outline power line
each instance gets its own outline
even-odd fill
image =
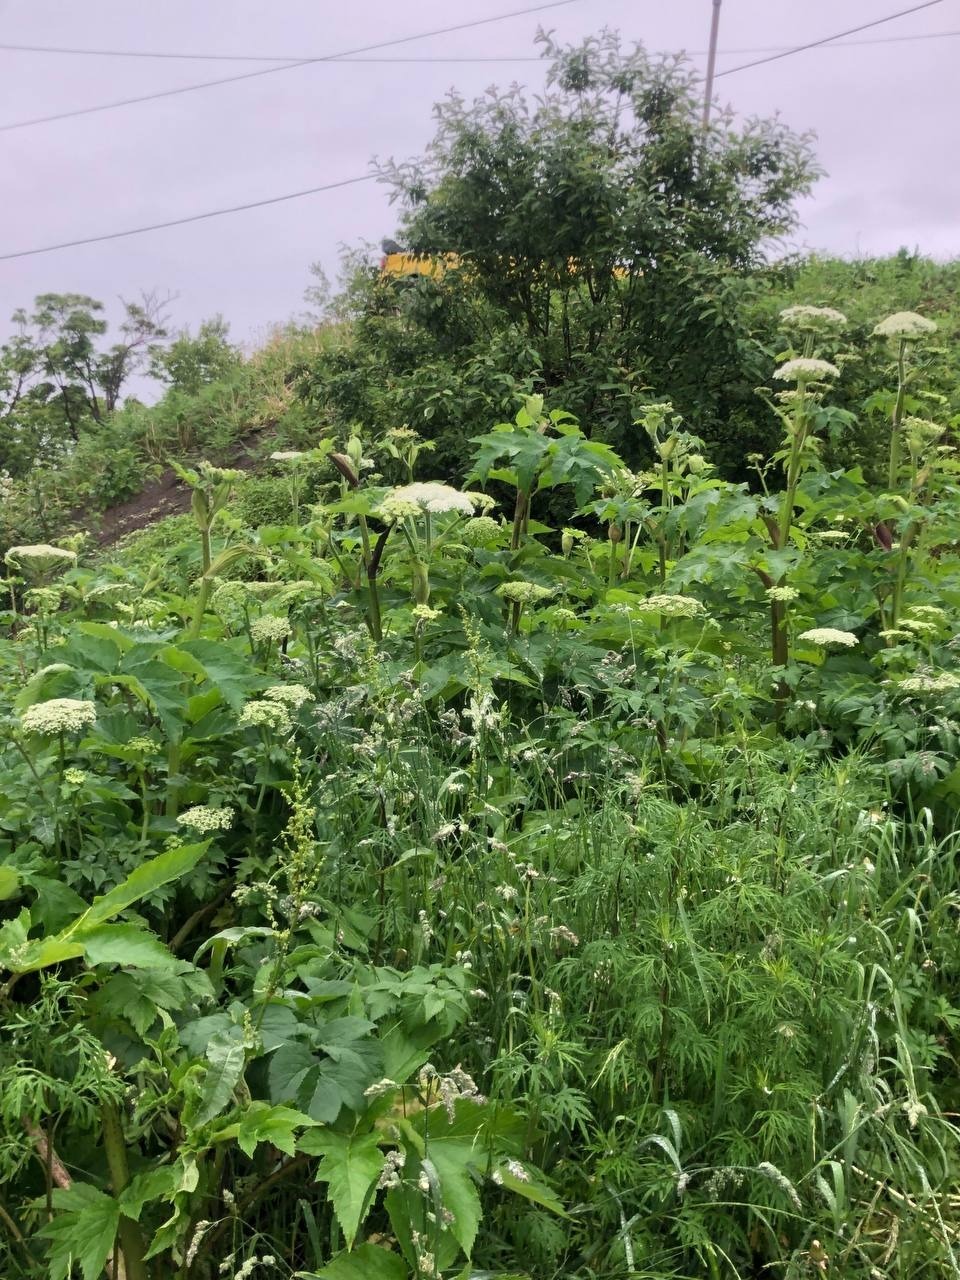
[[[278,196],[217,209],[116,232],[81,238],[33,249],[0,254],[0,261],[12,260],[79,246],[127,237],[287,201],[329,190],[373,180],[376,175],[369,174],[351,178]],[[924,3],[824,39],[794,47],[776,56],[781,57],[822,46],[830,40],[872,27],[941,2],[941,0],[928,0]],[[757,64],[749,63],[716,74],[727,75]],[[499,19],[484,19],[487,23]],[[517,16],[513,14],[500,17]],[[571,0],[560,0],[565,3]]]
[[[257,55],[169,52],[80,48],[53,46],[0,43],[0,52],[15,52],[127,58],[241,62],[267,62],[280,64],[299,65],[303,59],[292,55]],[[543,63],[543,58],[537,55],[436,55],[385,57],[370,57],[336,54],[320,56],[310,62],[341,62],[345,64],[480,64]],[[842,36],[834,36],[805,48],[821,47],[838,49],[931,40],[960,36],[960,29],[917,33],[838,42]],[[718,56],[795,52],[795,46],[755,46],[718,50]],[[707,49],[682,50],[689,56],[707,56]]]
[[[0,254],[0,261],[22,258],[68,248],[133,236],[149,232],[288,201],[314,194],[373,180],[377,175],[369,174],[350,178],[277,196],[207,211],[200,213],[115,232],[75,239],[33,249]]]
[[[489,17],[451,25],[415,34],[369,44],[333,54],[296,60],[280,65],[180,87],[113,101],[95,106],[70,110],[0,125],[0,133],[109,110],[278,73],[296,68],[334,60],[432,37],[474,28],[579,2],[579,0],[550,0],[545,3]]]
[[[924,2],[821,39],[801,45],[718,72],[716,78],[728,75],[812,49],[877,26],[942,3],[942,0],[924,0]]]

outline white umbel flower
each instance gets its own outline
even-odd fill
[[[774,372],[773,377],[782,381],[799,382],[803,381],[820,380],[839,376],[839,369],[833,364],[825,360],[805,357],[799,357],[787,361]]]
[[[451,512],[471,516],[478,507],[492,505],[487,495],[465,491],[460,491],[442,483],[430,482],[415,482],[395,489],[384,497],[378,508],[378,513],[384,520],[395,520],[425,512],[436,514]]]
[[[937,331],[937,324],[914,312],[904,311],[891,314],[876,325],[873,331],[873,336],[903,339],[908,341],[917,340]]]
[[[554,594],[553,589],[528,581],[505,582],[496,588],[496,594],[509,601],[523,605],[535,604],[550,597]]]
[[[766,597],[773,602],[788,602],[798,599],[800,592],[795,588],[788,585],[772,586],[766,590]]]
[[[256,642],[280,641],[290,636],[292,628],[287,618],[274,615],[265,615],[252,622],[250,629],[251,638]]]
[[[234,810],[229,807],[218,807],[199,805],[187,809],[177,817],[177,822],[181,825],[201,833],[223,830],[227,830],[232,826],[234,818]]]
[[[272,687],[263,691],[263,698],[273,702],[296,708],[300,707],[305,703],[315,700],[313,693],[303,685],[291,683]]]
[[[843,329],[848,322],[846,316],[841,312],[833,308],[808,305],[795,305],[780,311],[780,322],[785,327],[808,331],[827,331]]]
[[[288,708],[281,703],[264,699],[255,699],[246,703],[239,718],[239,726],[244,727],[266,727],[285,734],[291,729],[292,723]]]
[[[694,598],[678,594],[655,594],[637,602],[637,608],[646,611],[654,611],[668,617],[695,617],[703,615],[706,611],[701,602]]]
[[[21,570],[33,570],[39,572],[57,566],[64,568],[76,562],[77,552],[47,544],[33,544],[10,547],[6,552],[4,557],[6,564]]]
[[[48,735],[70,732],[77,732],[95,723],[97,716],[96,707],[93,702],[69,698],[58,698],[35,704],[27,708],[21,716],[21,725],[26,732]]]
[[[948,671],[936,674],[921,674],[912,676],[899,681],[897,687],[900,692],[910,694],[937,694],[955,691],[960,687],[960,678]]]
[[[279,462],[297,462],[306,455],[301,451],[273,451],[270,456],[271,460]]]
[[[859,643],[857,636],[850,632],[834,628],[824,627],[810,629],[800,634],[798,639],[823,647],[834,645],[846,648],[852,648]]]

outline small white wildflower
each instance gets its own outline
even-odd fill
[[[290,636],[292,630],[290,622],[287,618],[274,615],[264,615],[251,623],[250,630],[251,637],[254,642],[263,642],[280,641]]]
[[[774,602],[789,602],[798,598],[800,594],[796,588],[786,585],[769,587],[766,591],[766,595],[768,599]]]
[[[234,818],[234,810],[229,807],[217,807],[198,805],[187,809],[177,817],[178,824],[202,833],[228,829],[232,826]]]
[[[938,327],[936,323],[925,318],[914,312],[904,311],[891,314],[877,324],[873,330],[873,336],[878,336],[903,339],[908,341],[917,340],[936,331]]]
[[[555,942],[563,942],[576,947],[579,943],[579,937],[565,925],[560,925],[552,928],[549,931],[551,939]]]
[[[902,1104],[902,1108],[908,1119],[909,1127],[915,1128],[918,1120],[922,1117],[928,1115],[928,1109],[920,1100],[915,1098],[907,1101]]]
[[[513,886],[504,884],[495,887],[495,892],[503,901],[508,903],[514,901],[518,895],[518,890]]]
[[[819,380],[830,377],[839,377],[840,370],[833,364],[825,360],[803,357],[799,357],[787,361],[774,372],[773,377],[781,381],[802,381]]]
[[[401,1174],[406,1162],[406,1152],[401,1149],[394,1149],[386,1153],[384,1165],[377,1184],[377,1189],[390,1190],[399,1187],[401,1183]]]
[[[506,1169],[509,1174],[518,1181],[522,1183],[526,1183],[530,1181],[530,1175],[523,1165],[515,1160],[511,1159],[506,1162]]]
[[[20,717],[21,724],[25,732],[49,735],[70,732],[77,732],[95,723],[97,718],[96,706],[93,702],[69,698],[58,698],[35,704],[27,708]]]
[[[205,1236],[212,1226],[212,1222],[208,1220],[202,1220],[197,1223],[192,1236],[184,1259],[186,1268],[189,1269],[195,1259],[200,1244]]]
[[[810,629],[800,634],[798,638],[822,647],[833,645],[849,648],[856,646],[859,642],[857,636],[850,632],[828,627]]]

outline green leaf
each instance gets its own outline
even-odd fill
[[[114,1245],[120,1214],[119,1202],[89,1184],[75,1183],[69,1190],[56,1189],[52,1194],[53,1204],[59,1212],[53,1221],[41,1228],[38,1234],[52,1242],[48,1258],[49,1280],[67,1280],[73,1273],[74,1266],[79,1266],[84,1280],[99,1280]]]
[[[378,1146],[378,1135],[375,1131],[361,1135],[344,1135],[325,1130],[315,1135],[312,1145],[313,1151],[325,1157],[316,1176],[318,1181],[326,1182],[336,1215],[344,1234],[348,1249],[352,1248],[358,1229],[370,1206],[385,1160]]]
[[[110,964],[133,968],[155,968],[174,967],[179,963],[156,936],[133,924],[105,925],[79,931],[75,936],[80,945],[87,963],[91,965]]]
[[[180,878],[192,870],[209,846],[209,840],[195,844],[181,846],[158,855],[145,861],[138,867],[120,884],[106,894],[96,898],[81,920],[85,926],[104,922],[142,899],[151,895],[164,885]]]
[[[355,1251],[341,1254],[318,1272],[304,1275],[304,1280],[408,1280],[408,1268],[402,1257],[381,1247],[367,1243]]]
[[[197,1112],[192,1122],[196,1127],[205,1124],[219,1114],[226,1107],[243,1072],[245,1061],[245,1050],[242,1042],[224,1033],[211,1040],[207,1048],[206,1055],[209,1063]]]
[[[431,1135],[428,1149],[430,1161],[436,1170],[439,1181],[440,1199],[443,1205],[455,1217],[449,1229],[469,1259],[482,1215],[478,1190],[470,1170],[472,1166],[485,1162],[487,1154],[471,1141],[459,1138],[435,1138]]]
[[[251,1104],[243,1114],[238,1128],[237,1139],[238,1146],[248,1157],[252,1157],[257,1144],[269,1143],[288,1156],[293,1156],[297,1148],[295,1137],[296,1129],[312,1127],[316,1122],[303,1112],[284,1106],[274,1106],[258,1101]]]
[[[0,865],[0,901],[8,899],[15,895],[20,885],[20,875],[16,869],[7,865]]]

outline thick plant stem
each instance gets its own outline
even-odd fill
[[[890,618],[890,627],[896,627],[901,614],[909,564],[909,555],[912,544],[916,537],[920,527],[918,522],[913,522],[904,531],[901,537],[897,563],[895,583],[891,601]]]
[[[891,493],[895,493],[898,478],[900,455],[900,435],[905,397],[906,377],[905,361],[906,349],[906,339],[900,338],[897,363],[898,373],[898,389],[892,418],[888,473],[888,488]]]
[[[114,1195],[118,1200],[130,1182],[124,1137],[119,1113],[114,1102],[104,1102],[100,1110],[103,1127],[104,1145]],[[150,1280],[144,1256],[145,1250],[143,1238],[138,1223],[121,1214],[118,1226],[118,1240],[123,1254],[127,1280]]]

